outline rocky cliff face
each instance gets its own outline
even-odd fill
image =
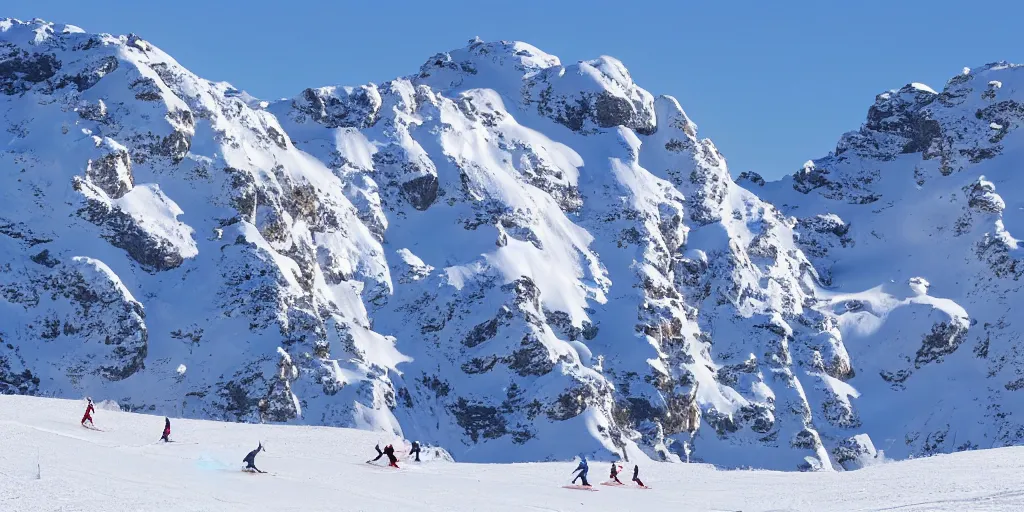
[[[260,102],[224,83],[203,81],[139,36],[92,35],[70,26],[8,20],[0,22],[0,105],[11,141],[0,153],[1,308],[0,390],[7,393],[108,396],[136,409],[238,421],[295,422],[379,429],[447,447],[457,459],[483,461],[544,460],[613,453],[780,469],[854,468],[875,457],[875,444],[898,457],[958,449],[956,425],[976,425],[964,442],[1014,441],[1010,384],[982,406],[976,388],[963,387],[930,417],[918,402],[932,379],[966,375],[984,361],[1002,377],[1015,371],[1012,318],[992,314],[979,326],[974,311],[997,293],[1012,302],[1016,243],[1007,231],[1001,181],[974,169],[1005,159],[1021,113],[1005,87],[976,85],[981,78],[954,79],[941,95],[917,85],[880,96],[861,131],[844,136],[837,151],[782,182],[768,183],[751,173],[734,182],[720,153],[670,96],[654,96],[635,84],[623,64],[609,57],[567,65],[526,43],[471,41],[465,48],[432,56],[416,74],[377,85],[309,88],[288,101]],[[951,219],[927,247],[961,258],[927,266],[877,268],[885,238],[899,238],[896,219],[929,211]],[[905,200],[921,187],[933,187],[939,199]],[[982,417],[953,421],[959,411],[987,408]],[[1016,70],[995,65],[972,74],[1012,74]],[[944,279],[962,281],[963,296],[947,291]],[[924,236],[917,231],[901,241],[909,252]],[[910,175],[907,190],[881,185]]]

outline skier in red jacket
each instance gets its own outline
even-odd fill
[[[614,461],[611,466],[610,474],[610,478],[616,483],[623,486],[623,483],[619,480],[617,474],[622,470],[622,466],[619,465]]]
[[[398,460],[395,455],[395,451],[392,445],[390,443],[384,448],[383,453],[389,458],[389,466],[399,468],[397,464]]]
[[[170,442],[169,438],[170,432],[171,434],[170,423],[169,418],[165,418],[165,426],[161,440],[165,442]]]
[[[95,428],[91,414],[95,412],[94,406],[91,397],[87,397],[88,404],[84,415],[81,421],[82,426],[85,427],[85,422],[87,421]]]

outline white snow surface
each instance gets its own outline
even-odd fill
[[[0,396],[0,498],[5,510],[86,512],[211,511],[365,511],[382,510],[425,511],[615,510],[744,511],[1016,511],[1024,507],[1024,493],[1018,488],[1023,447],[981,450],[871,466],[860,471],[841,473],[805,473],[762,471],[722,471],[705,464],[682,465],[639,460],[622,463],[626,482],[635,462],[648,489],[603,486],[610,461],[590,461],[590,476],[597,493],[565,489],[576,463],[478,464],[452,463],[432,456],[432,449],[426,446],[421,464],[406,460],[407,441],[372,432],[337,428],[237,424],[171,418],[173,444],[159,442],[164,417],[101,410],[94,416],[103,433],[84,429],[76,423],[85,401]],[[394,443],[399,453],[401,470],[365,464],[377,443]],[[242,458],[261,442],[268,450],[256,456],[256,466],[269,474],[257,475],[240,472]]]

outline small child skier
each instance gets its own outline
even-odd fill
[[[581,460],[578,466],[573,472],[574,473],[579,472],[572,481],[573,485],[577,481],[575,480],[580,479],[584,487],[591,487],[587,479],[587,475],[589,470],[587,462],[585,457],[581,457]]]
[[[610,474],[610,478],[616,483],[622,485],[622,482],[618,479],[617,475],[623,468],[616,463],[617,462],[613,462],[611,466]]]
[[[84,415],[81,421],[82,426],[85,427],[85,422],[88,421],[94,428],[95,426],[93,422],[92,415],[95,411],[95,409],[91,397],[87,397],[88,404]]]
[[[253,471],[260,473],[266,473],[262,471],[255,467],[254,462],[256,455],[260,452],[265,450],[260,442],[258,448],[250,452],[243,460],[247,465],[243,470],[252,472]]]
[[[165,417],[165,426],[161,440],[165,442],[170,442],[169,437],[171,431],[169,418]]]
[[[638,485],[642,487],[646,487],[643,483],[638,477],[638,474],[639,470],[638,465],[635,465],[634,468],[633,474],[632,481],[637,483]]]
[[[389,466],[396,468],[400,468],[397,464],[398,460],[395,455],[395,451],[392,445],[390,443],[384,448],[383,453],[388,456],[389,462]]]
[[[421,462],[420,457],[420,445],[418,441],[414,441],[411,448],[410,455],[415,455],[415,462]]]

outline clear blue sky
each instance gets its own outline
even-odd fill
[[[699,127],[701,136],[712,138],[726,157],[734,174],[752,169],[771,179],[793,172],[805,161],[828,153],[843,132],[858,128],[877,93],[917,80],[940,90],[947,79],[965,67],[1000,60],[1024,63],[1024,41],[1019,34],[1024,13],[1024,1],[798,0],[731,1],[727,0],[540,0],[467,1],[463,0],[308,1],[140,0],[5,0],[0,17],[39,18],[78,25],[90,32],[135,33],[159,46],[202,77],[227,81],[261,98],[291,97],[308,86],[378,82],[413,73],[433,53],[464,46],[469,38],[524,40],[570,63],[604,54],[620,58],[640,85],[653,93],[675,95]]]

